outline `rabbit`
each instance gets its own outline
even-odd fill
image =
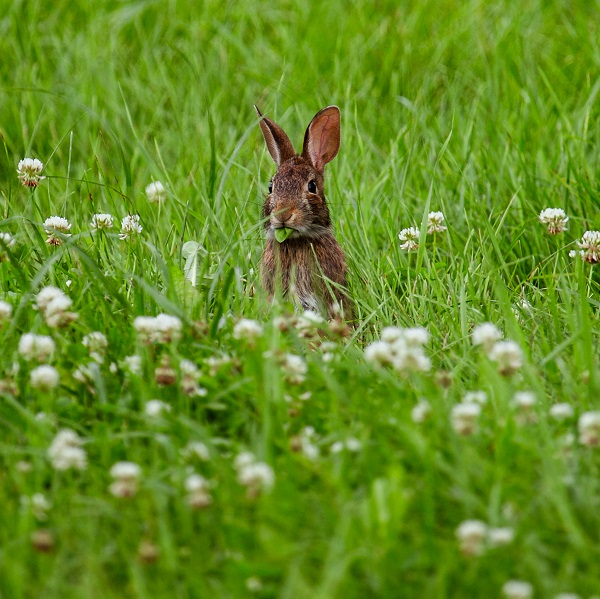
[[[269,193],[263,206],[266,234],[266,244],[261,263],[261,275],[263,286],[271,298],[277,289],[302,309],[325,313],[328,318],[351,318],[351,304],[346,289],[346,276],[347,268],[344,254],[333,233],[329,213],[324,194],[324,168],[338,153],[340,142],[340,109],[334,105],[323,108],[315,115],[306,130],[302,153],[297,155],[287,135],[276,123],[264,116],[256,106],[260,126],[269,152],[278,168],[269,186]],[[287,238],[278,241],[276,234],[289,233]]]

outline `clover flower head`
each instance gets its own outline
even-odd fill
[[[13,309],[12,305],[4,301],[0,301],[0,326],[4,322],[10,321],[12,314]]]
[[[497,363],[499,373],[505,376],[511,375],[518,371],[523,366],[523,353],[519,345],[513,341],[508,340],[506,341],[499,341],[494,344],[488,355],[491,360]]]
[[[578,245],[581,250],[580,255],[583,260],[591,264],[595,264],[600,262],[600,231],[586,231]]]
[[[185,488],[188,494],[186,500],[189,506],[195,509],[200,509],[208,507],[212,502],[212,498],[210,494],[210,482],[200,475],[195,473],[188,475],[185,481]]]
[[[420,233],[419,229],[415,227],[407,227],[409,228],[402,229],[398,235],[399,240],[404,243],[402,243],[399,248],[409,251],[417,250],[419,241]]]
[[[163,401],[157,399],[153,399],[146,402],[144,411],[147,416],[151,418],[157,418],[163,415],[163,414],[171,411],[171,406]]]
[[[486,392],[482,391],[470,391],[465,393],[463,397],[463,403],[476,403],[482,405],[487,402],[487,396]]]
[[[20,179],[23,186],[34,188],[39,185],[39,181],[46,178],[40,175],[44,167],[43,163],[39,159],[25,158],[20,160],[17,167],[18,178]]]
[[[421,423],[425,421],[429,416],[431,412],[431,407],[430,403],[426,400],[421,400],[412,408],[411,413],[411,419],[416,423]]]
[[[467,520],[460,523],[455,532],[458,540],[461,553],[468,556],[480,555],[484,551],[487,534],[487,525],[483,522],[479,520]]]
[[[533,595],[533,588],[531,584],[525,581],[513,580],[509,580],[503,585],[502,590],[503,594],[509,599],[530,599]]]
[[[0,232],[0,262],[6,261],[10,260],[9,256],[6,250],[10,250],[16,245],[16,241],[14,237],[10,233],[6,232]]]
[[[59,386],[60,382],[59,372],[53,367],[49,365],[40,365],[31,371],[30,376],[30,380],[32,387],[44,391],[48,391]]]
[[[131,497],[137,493],[141,474],[141,469],[139,465],[133,462],[125,461],[121,461],[114,464],[110,470],[110,476],[114,479],[108,489],[112,495],[119,498],[127,498]]]
[[[132,237],[137,234],[141,233],[143,229],[140,223],[140,219],[139,215],[127,215],[122,219],[121,224],[121,231],[119,237],[122,241]]]
[[[446,231],[447,227],[443,225],[445,218],[443,212],[438,211],[428,213],[427,233],[432,234],[437,232],[441,232]]]
[[[581,414],[578,421],[579,440],[581,444],[591,447],[595,447],[600,445],[600,411],[588,411]]]
[[[507,545],[513,542],[515,534],[513,529],[509,527],[498,527],[496,528],[490,528],[488,532],[488,540],[491,546],[495,547]]]
[[[64,237],[68,237],[71,235],[69,232],[72,226],[67,219],[59,216],[51,216],[45,220],[43,226],[48,236],[46,243],[56,246],[62,245],[64,241]]]
[[[111,214],[103,213],[98,213],[93,215],[90,225],[93,230],[108,229],[113,227],[113,217]]]
[[[502,338],[502,334],[495,325],[489,322],[486,322],[475,327],[472,332],[472,341],[473,345],[480,346],[488,353],[493,346],[493,345]]]
[[[147,198],[150,203],[159,203],[163,202],[166,198],[166,191],[163,185],[160,181],[154,181],[145,187],[145,191]]]
[[[573,417],[574,413],[573,406],[568,403],[564,402],[552,405],[550,409],[550,416],[556,420],[565,420]]]
[[[552,235],[556,235],[566,230],[566,226],[569,219],[563,209],[555,208],[548,208],[541,211],[539,218],[540,223],[545,224],[547,227],[548,233]]]
[[[85,450],[81,447],[82,442],[78,435],[73,431],[69,429],[62,429],[57,433],[50,446],[47,453],[53,467],[58,470],[77,469],[82,470],[87,467],[87,456]]]
[[[257,321],[250,319],[242,318],[233,326],[233,338],[240,340],[245,340],[249,342],[253,342],[263,334],[263,328]]]

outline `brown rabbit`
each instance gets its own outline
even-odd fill
[[[316,114],[306,130],[302,154],[297,155],[285,132],[275,123],[262,115],[255,105],[260,121],[260,126],[270,154],[277,165],[277,170],[269,187],[269,193],[263,207],[267,240],[261,266],[263,286],[271,297],[279,287],[284,296],[291,295],[293,301],[304,309],[326,312],[330,318],[342,314],[346,319],[350,318],[351,304],[346,295],[346,265],[344,255],[333,234],[328,209],[324,195],[324,166],[338,154],[340,142],[340,112],[338,106],[328,106]],[[276,238],[276,229],[292,230],[288,237],[279,242]]]

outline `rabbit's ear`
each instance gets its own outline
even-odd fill
[[[296,155],[294,148],[286,133],[275,123],[268,118],[264,117],[256,105],[254,107],[258,115],[261,119],[259,123],[270,154],[277,165],[277,166]]]
[[[324,166],[333,159],[337,155],[340,144],[340,109],[336,106],[328,106],[316,114],[307,128],[305,135],[302,156],[310,161],[318,172],[323,172]]]

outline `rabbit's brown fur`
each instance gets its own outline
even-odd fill
[[[344,255],[332,232],[329,211],[325,200],[323,171],[326,164],[334,158],[339,148],[340,130],[339,108],[330,105],[317,113],[307,128],[302,155],[296,154],[288,137],[279,126],[256,110],[261,119],[260,124],[268,149],[278,168],[272,182],[272,189],[267,197],[263,207],[267,240],[261,264],[261,274],[264,287],[271,297],[279,288],[284,296],[292,294],[293,299],[304,309],[325,310],[330,318],[343,311],[345,318],[350,318],[351,304],[346,295],[346,265]],[[293,229],[293,233],[280,244],[275,238],[275,230],[282,227]]]

